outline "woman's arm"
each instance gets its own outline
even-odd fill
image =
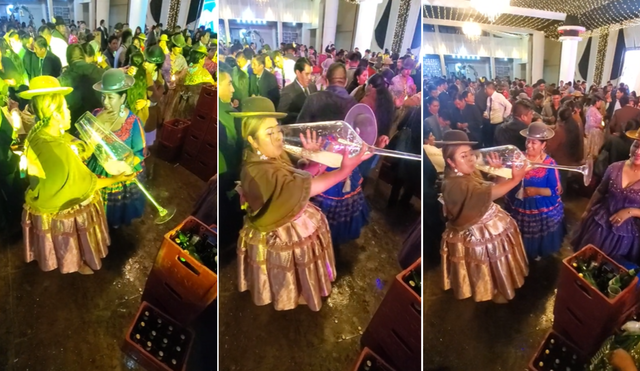
[[[106,178],[98,178],[96,184],[96,188],[99,189],[105,188],[117,183],[131,180],[135,177],[135,173],[131,173],[133,174],[124,175],[120,175],[112,177]]]
[[[496,184],[492,187],[491,196],[492,201],[500,198],[507,194],[511,190],[515,187],[518,186],[524,177],[527,171],[525,167],[519,169],[514,166],[512,169],[512,178],[501,182]]]
[[[348,152],[345,150],[342,161],[341,168],[327,173],[324,173],[312,179],[311,184],[310,197],[315,196],[327,190],[336,184],[350,176],[353,171],[358,165],[372,156],[373,154],[366,151],[367,147],[363,146],[360,152],[353,157],[349,158]]]

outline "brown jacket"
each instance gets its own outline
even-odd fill
[[[613,115],[609,124],[610,134],[621,133],[624,129],[624,128],[628,121],[633,120],[640,120],[640,110],[630,106],[625,106],[615,111]]]

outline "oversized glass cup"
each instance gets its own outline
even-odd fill
[[[76,123],[76,127],[82,140],[91,148],[98,161],[108,173],[114,176],[125,174],[131,174],[134,170],[134,155],[132,150],[125,144],[112,132],[103,128],[91,113],[87,112],[80,117]],[[137,178],[133,178],[134,182],[157,209],[159,213],[158,217],[155,221],[156,224],[163,224],[172,218],[176,212],[176,208],[172,207],[168,209],[161,207],[144,186],[139,182]]]
[[[377,138],[377,130],[366,125],[358,126],[354,129],[346,121],[324,121],[326,122],[305,123],[286,125],[281,126],[284,143],[284,150],[294,155],[334,168],[339,168],[342,160],[342,153],[346,149],[349,157],[353,157],[359,153],[363,145],[368,145],[368,151],[375,154],[421,161],[421,155],[382,149],[373,146]],[[312,151],[304,148],[301,137],[307,138],[307,131],[321,140],[320,149]]]
[[[484,172],[510,179],[512,176],[512,166],[519,168],[525,167],[528,168],[546,168],[579,172],[583,174],[583,178],[584,184],[588,186],[590,184],[593,172],[593,160],[589,159],[585,165],[579,166],[574,166],[554,165],[532,162],[527,159],[525,155],[516,146],[509,145],[481,149],[473,152],[476,156],[476,168]]]

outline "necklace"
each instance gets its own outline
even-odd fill
[[[640,172],[640,169],[634,167],[634,166],[631,162],[631,160],[629,160],[629,166],[633,173],[637,173]]]

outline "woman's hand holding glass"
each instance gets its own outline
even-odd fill
[[[349,157],[349,151],[346,147],[343,153],[343,157],[341,165],[341,169],[345,171],[349,174],[361,163],[372,157],[374,153],[368,152],[368,145],[363,145],[360,151],[353,157]]]
[[[325,141],[322,137],[317,136],[316,131],[310,131],[308,128],[306,132],[306,137],[300,132],[300,137],[302,145],[304,149],[313,152],[317,152],[323,149]]]

